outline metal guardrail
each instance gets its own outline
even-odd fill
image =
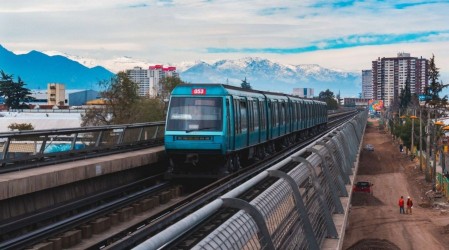
[[[319,249],[326,238],[340,238],[339,232],[332,218],[333,214],[343,214],[347,213],[339,197],[348,197],[348,193],[345,185],[350,185],[351,181],[349,176],[353,174],[353,168],[359,152],[368,115],[366,111],[357,115],[350,121],[329,133],[305,149],[296,153],[234,189],[156,235],[139,245],[134,249],[158,249],[168,244],[209,218],[220,209],[226,207],[237,208],[241,210],[221,225],[196,245],[193,249]],[[279,177],[278,181],[249,203],[236,198],[267,177]],[[278,170],[291,162],[297,163],[296,167],[287,173]],[[310,153],[307,158],[301,158],[306,153]]]
[[[26,168],[35,166],[50,161],[55,162],[73,160],[77,157],[82,156],[87,159],[87,155],[94,154],[108,153],[118,150],[159,143],[163,143],[165,122],[154,122],[150,123],[145,123],[89,127],[48,130],[11,132],[4,133],[0,133],[0,173],[5,172],[7,168],[18,167]]]

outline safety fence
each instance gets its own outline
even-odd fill
[[[228,207],[240,209],[237,213],[214,230],[197,244],[193,249],[318,249],[322,248],[326,239],[335,239],[335,249],[341,248],[343,234],[349,208],[349,200],[348,185],[352,185],[351,180],[360,150],[368,114],[364,112],[358,114],[350,121],[335,129],[306,148],[292,155],[234,189],[139,245],[134,249],[157,249],[163,247],[209,218],[220,209]],[[280,178],[266,190],[254,199],[248,202],[237,197],[252,188],[267,177]],[[292,163],[297,166],[287,173],[278,170],[284,166]],[[344,220],[337,223],[334,215],[339,215]]]
[[[0,172],[4,167],[13,166],[26,165],[32,163],[40,162],[50,158],[68,159],[80,154],[87,155],[92,153],[107,152],[125,148],[131,148],[135,146],[157,143],[162,144],[164,134],[165,122],[154,122],[150,123],[129,124],[104,126],[34,131],[24,131],[4,133],[0,133]]]

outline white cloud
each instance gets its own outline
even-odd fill
[[[176,0],[172,1],[142,0],[121,1],[117,0],[80,0],[66,1],[2,0],[2,7],[0,11],[0,44],[13,51],[22,51],[37,50],[42,51],[55,50],[70,54],[105,60],[123,56],[142,58],[147,61],[172,62],[203,60],[234,59],[246,56],[258,56],[284,63],[315,63],[327,67],[346,70],[359,70],[371,67],[371,61],[378,57],[395,56],[398,51],[405,51],[417,56],[430,57],[433,52],[442,71],[449,71],[445,66],[449,64],[449,56],[447,52],[449,24],[446,17],[449,7],[448,3],[423,4],[402,8],[393,7],[406,1],[356,1],[350,6],[336,8],[335,3],[324,1],[292,1],[284,0],[271,2],[263,0],[250,1],[232,0],[203,1],[199,0]],[[446,31],[444,35],[431,35],[427,43],[405,43],[386,45],[357,47],[290,54],[238,53],[207,53],[207,48],[273,48],[277,49],[302,48],[314,45],[323,50],[332,40],[341,45],[348,43],[368,43],[380,40],[369,35],[403,35],[411,33],[420,33],[430,31]]]

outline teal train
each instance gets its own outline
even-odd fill
[[[172,91],[167,114],[165,132],[165,149],[170,161],[169,177],[219,177],[238,170],[249,163],[263,158],[293,143],[300,141],[325,129],[327,125],[327,108],[325,102],[301,98],[291,95],[247,89],[221,84],[180,84]]]

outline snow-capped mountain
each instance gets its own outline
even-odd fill
[[[221,60],[212,64],[204,62],[199,62],[186,70],[180,73],[182,80],[193,83],[226,83],[234,85],[240,85],[242,80],[246,78],[253,88],[262,90],[277,91],[288,93],[292,92],[293,88],[314,88],[316,96],[320,92],[329,89],[336,94],[340,91],[345,96],[357,96],[361,89],[361,78],[360,74],[327,69],[315,64],[295,65],[286,65],[274,62],[261,58],[246,57],[238,60]]]
[[[135,67],[146,68],[151,65],[160,64],[167,66],[175,66],[183,81],[191,83],[221,83],[239,86],[245,77],[254,89],[291,93],[294,88],[313,88],[317,96],[319,92],[329,89],[336,94],[340,92],[343,97],[356,97],[361,91],[361,74],[352,72],[344,72],[339,70],[327,69],[315,64],[301,64],[295,65],[278,63],[260,57],[247,57],[236,60],[220,60],[212,63],[203,61],[172,63],[151,62],[126,56],[105,60],[70,55],[56,51],[45,51],[41,56],[35,57],[29,56],[39,52],[17,55],[1,47],[4,54],[12,58],[26,58],[26,64],[20,65],[21,61],[17,61],[17,67],[10,68],[12,59],[5,60],[5,65],[0,65],[0,69],[4,69],[8,73],[25,78],[28,87],[45,89],[48,82],[61,82],[67,84],[66,89],[82,89],[86,86],[95,87],[93,81],[107,77],[104,68],[114,73]],[[31,74],[29,65],[43,65],[44,60],[46,66]],[[90,74],[96,69],[96,75],[92,75],[88,80],[83,78],[87,73],[80,74],[81,70]],[[76,66],[66,67],[60,67],[62,63]],[[58,67],[58,75],[54,75],[54,67]],[[52,64],[55,59],[59,60],[58,64]],[[98,64],[103,71],[99,73]]]

